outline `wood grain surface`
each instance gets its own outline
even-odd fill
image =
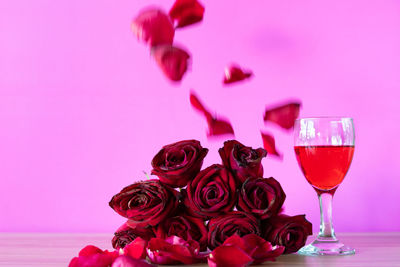
[[[76,256],[81,248],[89,244],[97,246],[103,249],[112,249],[111,242],[112,234],[60,234],[38,233],[0,233],[0,266],[7,266],[12,267],[21,266],[28,266],[43,267],[50,266],[54,267],[63,266],[67,266],[72,257]],[[322,256],[316,257],[293,254],[280,256],[276,262],[267,262],[262,266],[325,266],[377,266],[393,267],[400,266],[400,233],[355,233],[339,234],[339,238],[346,244],[356,248],[356,254],[351,256]],[[208,266],[205,264],[198,264],[197,267]],[[312,238],[308,239],[311,243]]]

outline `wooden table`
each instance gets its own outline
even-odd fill
[[[11,267],[22,266],[35,266],[40,267],[50,266],[54,267],[61,266],[68,266],[70,259],[78,254],[79,250],[88,244],[92,244],[104,249],[112,249],[110,241],[113,234],[54,234],[32,233],[0,233],[0,266],[7,266]],[[356,255],[348,256],[329,256],[317,257],[303,256],[295,254],[280,256],[276,262],[268,262],[263,265],[272,266],[336,266],[372,266],[376,267],[381,266],[393,267],[400,266],[400,233],[351,233],[338,235],[340,239],[347,244],[356,248]],[[196,266],[201,267],[207,265],[201,264]]]

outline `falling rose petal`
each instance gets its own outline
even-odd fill
[[[261,132],[263,142],[263,146],[266,151],[267,149],[268,154],[274,155],[280,158],[282,158],[282,156],[276,149],[275,144],[275,140],[273,136],[267,133],[265,133]]]
[[[203,104],[197,96],[193,91],[191,91],[190,96],[190,102],[193,108],[201,112],[206,119],[207,120],[208,128],[207,136],[209,137],[230,134],[234,135],[234,131],[232,126],[231,126],[230,122],[224,119],[213,116]]]
[[[229,84],[244,80],[251,77],[253,73],[250,71],[244,71],[237,65],[231,65],[225,68],[225,76],[223,82],[225,84]]]
[[[115,260],[112,265],[112,267],[155,267],[155,266],[146,262],[142,260],[134,259],[128,256],[127,256],[122,255],[115,259]]]
[[[188,66],[188,61],[190,57],[189,53],[182,49],[175,46],[169,45],[159,45],[161,46],[156,46],[152,48],[152,54],[156,61],[159,66],[167,78],[173,81],[180,81],[187,70]]]
[[[269,121],[270,121],[277,124],[281,127],[288,130],[293,128],[296,119],[298,118],[301,105],[301,103],[299,102],[290,102],[292,103],[285,104],[271,109],[267,108],[264,114],[264,122]]]
[[[234,267],[243,267],[247,266],[251,264],[253,260],[245,251],[236,246],[227,246],[223,245],[216,248],[212,251],[208,257],[208,265],[211,267],[223,267],[227,266]]]
[[[201,112],[207,119],[211,119],[212,117],[211,113],[208,111],[199,99],[196,94],[192,91],[190,93],[190,102],[192,106],[193,107],[197,110]]]
[[[124,249],[123,248],[124,255],[127,255],[135,259],[145,259],[146,257],[146,253],[147,241],[139,237],[136,238],[136,239],[127,245],[126,245]]]
[[[227,135],[229,134],[234,135],[234,131],[229,121],[228,121],[221,119],[216,118],[212,118],[207,120],[208,126],[208,130],[207,135],[208,137],[215,136],[223,135]]]
[[[204,13],[204,7],[196,0],[176,0],[169,12],[169,14],[173,21],[176,22],[176,28],[180,28],[197,23],[198,22],[202,21]]]
[[[156,8],[152,8],[141,11],[139,14],[132,22],[131,26],[132,30],[139,40],[145,42],[150,46],[154,46],[164,44],[172,44],[174,36],[175,30],[169,16],[161,10]]]

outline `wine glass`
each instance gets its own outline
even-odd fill
[[[320,230],[317,238],[310,244],[300,249],[298,253],[304,255],[347,255],[354,254],[355,250],[343,244],[336,238],[332,223],[332,199],[335,192],[347,173],[353,157],[355,137],[353,121],[351,118],[329,117],[321,117],[319,118],[304,118],[296,120],[294,128],[294,148],[297,160],[305,177],[317,192],[320,205]]]

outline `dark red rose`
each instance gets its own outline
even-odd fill
[[[277,156],[278,158],[282,158],[282,156],[277,150],[275,146],[275,140],[273,136],[267,133],[263,132],[261,132],[263,142],[263,146],[266,151],[271,155]]]
[[[243,183],[247,178],[252,177],[263,177],[263,167],[261,163],[262,158],[266,157],[267,151],[261,148],[255,149],[245,146],[239,142],[235,140],[230,140],[225,142],[223,147],[219,149],[219,153],[221,157],[224,166],[233,173],[239,184]]]
[[[153,237],[155,237],[154,231],[153,231],[152,227],[148,226],[149,227],[137,226],[131,227],[126,223],[124,223],[121,227],[117,229],[112,240],[112,244],[115,249],[123,248],[138,237],[140,237],[145,240],[149,240]]]
[[[186,140],[164,146],[155,156],[152,161],[152,168],[153,166],[152,174],[157,175],[162,183],[175,187],[182,187],[186,186],[188,182],[194,178],[200,170],[204,159],[208,152],[208,149],[202,147],[199,141],[195,140]]]
[[[266,219],[270,217],[274,216],[278,214],[285,200],[286,196],[279,182],[272,177],[268,178],[255,178],[257,179],[250,178],[244,182],[239,192],[239,198],[237,208],[248,213],[251,213],[255,216],[261,219]]]
[[[207,229],[203,220],[203,219],[190,216],[186,214],[183,214],[166,219],[157,226],[156,236],[164,239],[169,236],[177,236],[182,238],[187,241],[190,240],[194,240],[198,242],[200,246],[200,250],[203,251],[207,249]]]
[[[292,129],[294,126],[295,121],[298,117],[300,111],[301,103],[297,102],[293,102],[287,104],[281,105],[277,107],[271,108],[267,108],[264,115],[264,121],[270,121],[276,124],[285,129]]]
[[[208,218],[222,214],[220,213],[231,211],[236,203],[237,199],[236,184],[234,179],[230,172],[224,167],[218,164],[215,164],[199,172],[197,176],[189,183],[186,190],[186,194],[183,201],[188,211],[192,213],[196,217]]]
[[[139,226],[156,225],[163,220],[171,215],[176,209],[178,202],[177,198],[178,192],[167,186],[160,183],[160,181],[154,179],[135,183],[122,189],[122,191],[114,196],[109,203],[110,207],[114,209],[120,215],[129,219],[129,226],[134,227]]]
[[[247,79],[251,77],[253,73],[250,71],[243,71],[240,66],[236,65],[237,64],[233,64],[228,67],[225,68],[225,76],[223,82],[225,84],[229,84],[241,81]]]
[[[194,108],[200,112],[206,118],[208,126],[208,130],[207,135],[209,138],[211,137],[223,135],[234,135],[234,131],[233,128],[228,120],[219,118],[215,115],[211,114],[211,112],[206,108],[205,107],[200,100],[193,91],[192,93],[191,91],[190,98],[190,102],[193,108]]]
[[[269,218],[261,223],[265,229],[264,234],[264,238],[273,244],[283,246],[285,247],[285,253],[291,253],[296,252],[305,245],[308,235],[312,235],[312,224],[306,220],[305,215],[290,216],[281,214],[277,216]]]
[[[68,266],[71,267],[90,267],[88,266],[97,267],[109,267],[118,256],[118,252],[116,251],[110,252],[106,250],[104,251],[100,249],[97,247],[90,245],[88,245],[81,250],[78,257],[74,257],[70,262]]]
[[[211,218],[208,224],[208,248],[213,249],[224,243],[227,238],[235,234],[242,236],[249,234],[260,234],[259,224],[259,220],[253,216],[244,212],[238,211],[233,211],[222,215]]]
[[[167,78],[173,81],[180,81],[187,70],[188,66],[188,61],[190,57],[188,52],[181,48],[170,45],[159,45],[152,48],[152,54],[157,63]]]
[[[199,245],[196,241],[192,240],[186,241],[178,236],[172,236],[165,239],[157,238],[152,238],[148,244],[147,253],[152,263],[159,264],[190,264],[197,263],[205,261],[205,257],[199,254],[200,249]]]
[[[187,26],[199,22],[203,19],[204,11],[204,7],[196,0],[176,0],[169,12],[170,17],[177,23],[176,27],[179,28]]]
[[[154,265],[150,264],[143,260],[140,260],[129,257],[130,256],[121,255],[113,262],[112,267],[155,267]],[[95,266],[90,266],[93,267]]]
[[[159,9],[155,8],[151,8],[141,11],[139,14],[132,22],[132,30],[139,40],[145,42],[150,46],[154,46],[164,44],[172,44],[174,36],[175,30],[169,16]]]

